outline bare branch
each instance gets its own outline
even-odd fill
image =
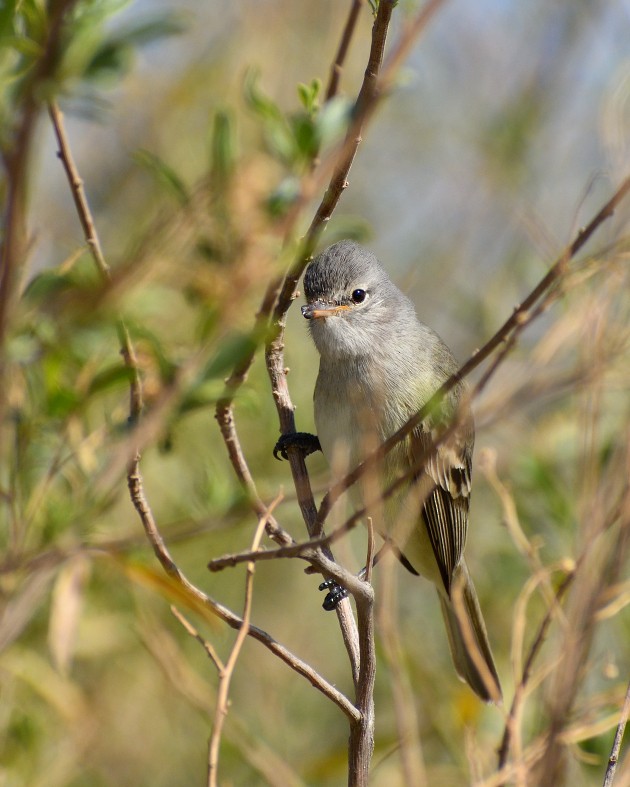
[[[514,692],[514,696],[507,717],[499,751],[499,772],[506,766],[511,743],[514,733],[515,721],[520,711],[535,661],[547,637],[548,632],[559,605],[575,577],[575,573],[569,573],[565,578],[556,591],[555,604],[549,608],[539,627],[524,664],[522,674]]]
[[[607,767],[603,787],[612,787],[614,780],[626,724],[630,715],[630,682],[627,688],[624,704],[621,713]]]
[[[198,631],[173,604],[170,609],[172,613],[189,635],[196,639],[200,643],[220,674],[224,672],[225,666],[211,643],[203,638]]]
[[[361,463],[343,478],[330,487],[323,499],[318,512],[318,526],[322,526],[333,506],[340,496],[363,475],[372,464],[377,463],[412,432],[439,404],[446,395],[457,385],[459,381],[467,376],[492,354],[494,350],[506,342],[515,329],[521,330],[533,320],[531,310],[546,292],[561,279],[565,272],[569,263],[604,221],[612,216],[616,208],[630,191],[630,176],[622,183],[611,198],[600,210],[586,227],[579,232],[574,240],[564,251],[537,285],[506,321],[481,349],[475,351],[466,363],[442,385],[430,400],[402,427]]]
[[[295,431],[294,410],[289,393],[284,366],[284,332],[287,311],[295,295],[296,284],[319,236],[335,208],[346,185],[346,179],[360,141],[361,121],[357,129],[352,128],[354,139],[347,153],[343,151],[326,192],[313,219],[296,261],[285,277],[277,302],[272,321],[272,334],[266,348],[266,362],[280,423],[280,433],[285,434]],[[361,654],[370,659],[374,646],[365,641],[365,632],[358,630],[350,612],[348,600],[344,600],[336,608],[343,637],[350,660],[357,694],[357,706],[362,711],[365,724],[360,731],[354,730],[351,735],[351,761],[350,772],[366,781],[373,747],[373,710],[365,696],[365,687],[358,688],[362,674],[371,686],[374,679],[374,664],[363,664]],[[362,116],[366,105],[373,101],[376,81],[383,59],[386,37],[395,3],[391,0],[381,0],[373,28],[370,53],[364,79],[355,106],[358,115]],[[310,538],[322,536],[321,527],[317,527],[317,512],[304,459],[299,452],[292,450],[289,454],[290,465],[300,507]],[[369,612],[364,608],[368,635],[373,635],[373,623],[370,604],[366,602]],[[333,559],[330,550],[326,547],[327,556]],[[347,587],[348,576],[342,584]]]
[[[219,673],[219,682],[216,707],[212,732],[209,743],[208,766],[208,787],[217,787],[219,751],[223,727],[228,711],[229,689],[237,660],[250,628],[253,593],[253,582],[255,571],[255,562],[249,562],[247,566],[245,588],[245,595],[242,624],[238,631],[236,638],[225,666]],[[266,525],[266,517],[260,517],[252,542],[252,551],[257,551]],[[270,512],[282,498],[278,496],[269,507]]]
[[[84,190],[84,185],[74,161],[64,126],[62,113],[56,102],[51,102],[48,107],[50,116],[59,147],[58,155],[66,172],[67,178],[69,182],[77,213],[81,223],[86,241],[102,278],[108,282],[111,278],[111,270],[105,259],[102,248]]]
[[[334,62],[331,68],[330,76],[325,95],[325,101],[329,101],[336,96],[343,65],[355,30],[361,8],[364,4],[364,0],[352,0],[350,11],[345,25]]]

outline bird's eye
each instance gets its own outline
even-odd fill
[[[358,304],[362,303],[366,300],[367,295],[366,291],[362,289],[355,289],[352,293],[351,297],[354,304]]]

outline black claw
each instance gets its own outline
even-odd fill
[[[277,442],[273,450],[273,456],[278,460],[283,459],[288,460],[287,448],[291,447],[296,447],[300,449],[305,457],[317,451],[321,450],[321,446],[318,437],[309,433],[303,432],[295,432],[287,434],[281,436]]]
[[[329,579],[321,583],[319,586],[320,591],[328,590],[322,606],[327,611],[333,611],[343,599],[347,598],[349,594],[348,590],[341,586],[335,580]]]

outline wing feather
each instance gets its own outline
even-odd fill
[[[467,531],[471,483],[473,434],[472,420],[468,420],[463,428],[433,450],[435,433],[425,423],[412,433],[410,444],[410,459],[413,464],[419,464],[425,456],[430,455],[417,479],[427,474],[434,483],[423,504],[423,518],[446,591],[449,593],[455,569],[463,557]]]

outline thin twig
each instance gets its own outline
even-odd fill
[[[84,190],[84,185],[74,161],[64,126],[62,113],[56,102],[50,102],[48,109],[59,147],[58,155],[66,172],[77,213],[79,217],[88,246],[102,278],[108,282],[111,278],[111,270],[105,259],[102,248]]]
[[[253,595],[253,583],[255,571],[255,562],[247,563],[245,587],[245,596],[241,627],[238,631],[236,638],[225,666],[219,673],[219,682],[216,707],[212,732],[209,743],[208,766],[208,787],[217,787],[218,767],[220,745],[223,727],[228,711],[229,689],[236,664],[250,627]],[[251,550],[255,551],[259,548],[260,542],[266,526],[266,517],[262,516],[259,521],[252,542]],[[269,507],[270,512],[280,502],[281,496],[278,496]]]
[[[622,708],[620,719],[616,731],[610,756],[608,762],[607,768],[603,784],[603,787],[612,787],[614,780],[626,724],[630,715],[630,682],[626,692],[624,704]]]
[[[380,577],[379,603],[377,607],[376,620],[380,636],[379,640],[386,666],[393,704],[397,732],[402,782],[406,787],[424,787],[428,784],[423,755],[416,708],[417,695],[412,686],[400,636],[397,594],[398,585],[397,562],[383,561]]]
[[[503,769],[506,764],[514,731],[515,721],[525,697],[526,689],[530,679],[533,666],[545,640],[552,621],[561,601],[575,577],[575,571],[567,575],[556,591],[555,602],[548,610],[540,625],[536,636],[531,646],[523,667],[522,675],[516,688],[506,721],[503,735],[498,755],[498,770]]]
[[[350,11],[344,28],[335,59],[331,67],[329,80],[325,95],[325,101],[328,102],[337,95],[341,73],[356,26],[361,8],[364,4],[364,0],[352,0]]]
[[[103,281],[108,284],[112,278],[111,270],[105,258],[79,172],[74,160],[66,132],[62,113],[56,102],[49,102],[49,113],[59,148],[58,155],[64,168],[88,248]],[[130,424],[135,424],[140,417],[143,407],[142,387],[134,348],[127,329],[123,321],[118,319],[117,328],[124,364],[130,371]],[[134,449],[129,466],[129,473],[138,472],[139,453]]]
[[[220,674],[224,671],[225,666],[211,643],[204,639],[198,631],[174,605],[171,605],[171,612],[188,634],[194,638],[200,643]]]
[[[374,532],[373,521],[371,517],[368,517],[366,521],[368,537],[367,546],[366,566],[365,575],[365,581],[369,584],[371,584],[375,550],[375,536]]]

